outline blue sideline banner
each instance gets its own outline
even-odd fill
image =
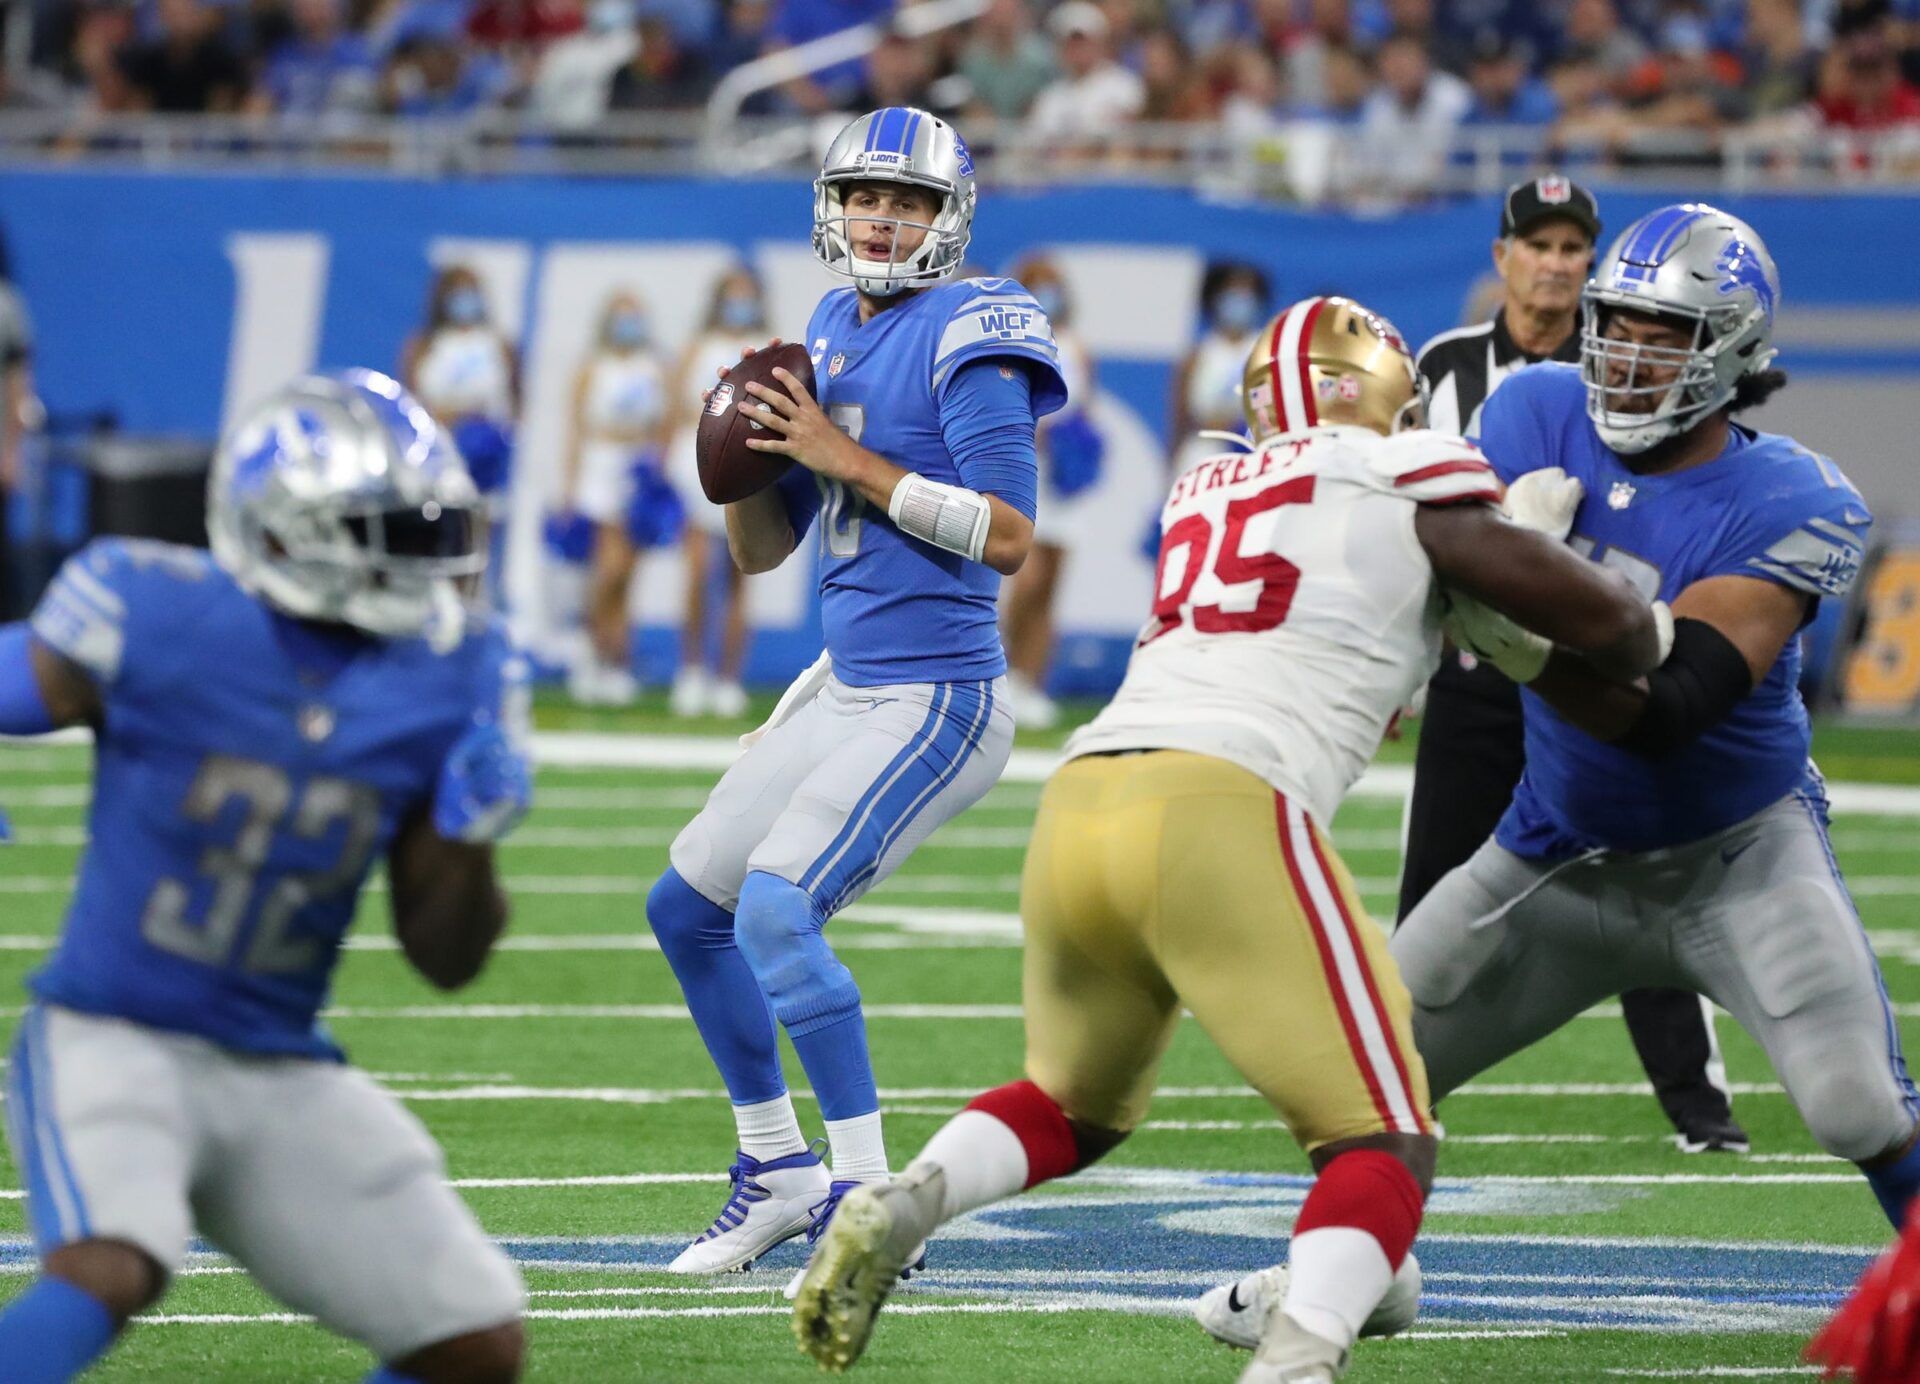
[[[803,180],[414,179],[330,175],[242,176],[0,170],[0,216],[17,282],[37,323],[37,384],[54,411],[113,410],[128,431],[212,435],[239,406],[313,365],[395,368],[404,337],[418,326],[434,268],[462,261],[483,275],[496,316],[522,346],[526,381],[507,579],[517,610],[537,627],[549,597],[542,584],[538,521],[556,487],[572,385],[607,294],[631,286],[647,299],[658,345],[674,353],[695,329],[717,275],[741,259],[760,270],[770,289],[774,331],[795,338],[830,279],[808,253],[812,190]],[[1319,292],[1349,292],[1392,317],[1413,343],[1458,323],[1471,287],[1487,273],[1498,202],[1486,198],[1377,219],[1210,202],[1179,189],[1084,188],[982,193],[970,259],[997,271],[1033,248],[1057,254],[1078,307],[1074,324],[1099,364],[1095,419],[1108,438],[1107,465],[1089,504],[1096,539],[1072,555],[1057,612],[1064,642],[1056,682],[1063,691],[1110,687],[1146,605],[1151,571],[1138,539],[1165,486],[1167,401],[1175,363],[1195,336],[1197,286],[1210,257],[1248,259],[1268,271],[1281,301]],[[1920,261],[1908,244],[1920,197],[1734,197],[1727,205],[1762,228],[1782,264],[1786,304],[1816,325],[1785,362],[1816,377],[1883,380],[1889,399],[1907,397],[1920,371]],[[797,561],[752,585],[755,681],[777,682],[806,662],[817,645],[809,563]],[[681,601],[679,563],[663,555],[645,564],[635,599],[649,654],[665,658]],[[1603,215],[1614,230],[1673,196],[1603,189]],[[1832,439],[1809,437],[1856,471]],[[1850,395],[1841,415],[1864,416]]]

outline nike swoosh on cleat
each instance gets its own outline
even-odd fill
[[[1244,1305],[1238,1300],[1238,1285],[1236,1283],[1230,1286],[1228,1301],[1228,1306],[1231,1311],[1238,1312],[1244,1310]]]
[[[1740,856],[1757,844],[1757,837],[1736,846],[1722,849],[1720,855],[1723,865],[1729,865]]]

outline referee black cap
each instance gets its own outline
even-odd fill
[[[1512,185],[1503,201],[1501,232],[1503,237],[1522,233],[1541,221],[1556,217],[1573,221],[1597,244],[1601,229],[1596,199],[1588,189],[1559,174],[1548,174]]]

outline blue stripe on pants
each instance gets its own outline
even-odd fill
[[[825,910],[829,915],[839,910],[848,897],[865,884],[878,870],[887,853],[921,813],[954,781],[979,746],[990,722],[993,705],[991,683],[962,685],[956,689],[953,724],[961,726],[959,749],[917,796],[910,800],[887,828],[866,862],[833,896]],[[965,710],[967,695],[971,694],[973,710]],[[876,813],[876,819],[884,819],[887,813]]]
[[[927,715],[913,737],[893,758],[855,804],[847,819],[825,849],[797,880],[799,887],[820,899],[815,887],[822,876],[843,857],[856,833],[864,827],[878,800],[918,758],[925,754],[938,735],[951,698],[951,684],[936,685]]]

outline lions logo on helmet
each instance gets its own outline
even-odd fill
[[[1780,289],[1776,267],[1763,241],[1748,224],[1707,204],[1690,203],[1662,208],[1636,221],[1614,243],[1584,290],[1581,359],[1589,415],[1606,446],[1617,453],[1634,455],[1687,430],[1731,401],[1740,379],[1767,369],[1777,354],[1769,344]],[[1693,341],[1685,348],[1642,345],[1605,336],[1607,316],[1617,309],[1691,322]],[[1608,406],[1651,399],[1650,412]]]
[[[936,116],[914,108],[890,107],[861,116],[843,128],[831,143],[816,181],[812,246],[820,262],[870,296],[883,297],[943,282],[958,275],[969,240],[976,199],[971,154],[955,129]],[[906,259],[881,263],[855,255],[844,200],[849,184],[875,181],[903,183],[930,189],[940,197],[940,207],[930,224],[866,217],[926,230],[926,239]]]
[[[424,408],[394,380],[370,370],[303,376],[252,408],[222,442],[209,477],[208,527],[212,555],[240,584],[289,616],[344,623],[381,638],[426,637],[443,650],[458,642],[465,630],[465,600],[486,564],[479,494],[459,454]]]

